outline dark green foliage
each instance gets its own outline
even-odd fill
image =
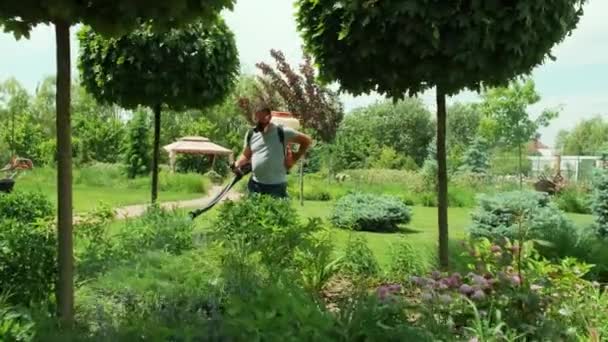
[[[25,310],[17,306],[13,306],[6,303],[6,298],[0,297],[0,335],[4,341],[30,341],[34,340],[35,332],[35,325],[30,314]]]
[[[331,218],[332,223],[336,226],[340,228],[369,231],[394,231],[398,229],[398,225],[410,223],[411,217],[411,210],[397,197],[385,195],[378,195],[359,193],[353,193],[340,198],[335,205]]]
[[[117,103],[126,108],[135,108],[140,105],[150,106],[165,104],[175,110],[219,104],[232,88],[238,71],[239,61],[233,34],[220,18],[208,23],[198,21],[180,28],[157,34],[150,24],[145,24],[127,35],[113,39],[106,39],[85,26],[78,35],[80,42],[79,67],[82,72],[82,82],[85,87],[100,102]]]
[[[517,75],[531,72],[534,67],[544,61],[553,46],[564,39],[576,26],[582,13],[582,0],[566,0],[539,3],[535,1],[518,2],[480,1],[463,4],[459,2],[440,2],[387,0],[380,2],[354,2],[340,3],[298,0],[297,25],[302,34],[306,48],[314,57],[319,66],[321,78],[329,82],[339,81],[342,88],[356,94],[366,93],[373,90],[397,98],[418,93],[439,84],[447,96],[455,94],[464,88],[479,90],[481,81],[486,85],[500,85]],[[494,63],[499,57],[504,63]]]
[[[461,171],[476,174],[485,174],[488,170],[489,166],[487,149],[488,149],[486,141],[482,137],[477,137],[468,148],[463,157],[463,164],[460,169]]]
[[[193,235],[194,223],[187,217],[176,212],[172,212],[155,206],[150,206],[142,217],[128,222],[127,225],[118,237],[121,245],[118,251],[126,256],[132,256],[146,250],[162,250],[174,254],[179,254],[193,247]]]
[[[151,167],[150,162],[150,148],[148,131],[149,127],[148,115],[146,111],[142,110],[138,110],[135,114],[129,125],[125,151],[125,162],[127,169],[127,176],[130,178],[134,178],[139,175],[147,175],[149,172]]]
[[[608,237],[608,170],[599,170],[596,174],[592,199],[592,208],[596,223],[596,227],[599,235],[604,237]]]
[[[506,238],[512,241],[519,240],[527,241],[534,240],[539,243],[539,251],[547,257],[580,256],[579,242],[580,238],[576,228],[570,220],[553,204],[545,193],[512,191],[491,196],[480,196],[478,206],[472,216],[473,223],[469,228],[470,235],[475,238],[484,237],[494,241],[501,241]]]
[[[135,27],[139,21],[153,19],[155,27],[162,28],[169,28],[201,18],[208,19],[214,18],[218,12],[225,8],[232,8],[234,0],[215,0],[197,1],[179,0],[169,3],[162,1],[147,2],[143,5],[137,1],[130,0],[109,4],[104,1],[97,0],[84,2],[77,2],[65,0],[55,1],[51,7],[48,3],[35,0],[28,0],[20,3],[12,2],[1,2],[0,9],[2,16],[0,23],[8,31],[12,31],[18,38],[22,36],[29,37],[30,30],[39,24],[47,24],[54,21],[62,21],[71,24],[82,22],[105,34],[118,34],[127,32]]]
[[[581,214],[592,214],[591,205],[591,200],[590,195],[587,191],[583,191],[579,188],[575,186],[568,186],[560,191],[559,194],[556,194],[555,201],[560,210],[562,210],[565,212]]]
[[[9,295],[8,302],[14,304],[26,305],[42,303],[49,299],[55,285],[57,273],[56,246],[56,237],[53,224],[43,223],[19,222],[13,219],[1,219],[0,224],[0,291]]]
[[[335,143],[332,147],[333,162],[336,170],[365,168],[372,164],[377,167],[388,168],[414,169],[421,165],[427,155],[427,147],[433,136],[434,126],[430,113],[420,100],[409,99],[394,103],[387,101],[361,108],[346,116],[338,131]]]
[[[54,209],[50,201],[41,192],[21,192],[17,191],[10,194],[0,194],[0,221],[12,219],[25,224],[33,223],[40,219],[47,219],[53,216],[54,213]]]
[[[315,220],[311,220],[306,224],[301,223],[294,208],[289,201],[265,196],[254,195],[237,203],[229,202],[223,206],[213,226],[214,232],[224,240],[234,243],[244,242],[246,253],[259,254],[262,263],[271,268],[277,267],[284,268],[293,265],[295,258],[295,250],[312,233],[320,229],[319,222]]]
[[[572,130],[559,132],[557,138],[556,147],[560,149],[564,155],[599,155],[604,152],[608,142],[608,121],[604,120],[601,116],[596,116],[590,119],[581,119]]]
[[[350,276],[363,277],[365,278],[378,276],[380,272],[380,267],[373,253],[367,244],[367,241],[364,236],[353,235],[351,234],[346,245],[344,256],[342,260],[342,270]]]

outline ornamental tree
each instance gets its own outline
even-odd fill
[[[530,141],[537,132],[539,128],[548,126],[549,122],[558,115],[557,111],[545,109],[537,118],[531,119],[527,110],[528,106],[535,104],[540,101],[540,97],[536,91],[535,86],[533,81],[529,80],[524,83],[513,82],[509,87],[500,87],[492,88],[484,92],[483,97],[484,101],[481,105],[481,109],[485,116],[494,121],[494,145],[499,144],[504,146],[518,149],[518,157],[520,188],[523,188],[522,145]]]
[[[441,266],[448,266],[447,180],[445,140],[446,126],[446,96],[454,95],[465,89],[479,91],[482,85],[499,86],[521,74],[529,73],[549,56],[551,48],[566,37],[576,26],[582,13],[583,0],[522,0],[514,2],[497,0],[443,1],[414,0],[352,1],[339,1],[297,0],[297,22],[305,43],[305,50],[313,55],[319,67],[321,79],[327,82],[339,82],[342,90],[357,95],[374,91],[396,99],[412,96],[431,88],[436,88],[437,116],[438,192],[439,257]]]
[[[210,106],[221,103],[232,89],[238,76],[239,60],[234,35],[221,18],[217,17],[211,22],[196,21],[177,29],[156,33],[150,23],[145,23],[129,34],[116,38],[106,38],[85,26],[79,34],[81,49],[79,60],[83,86],[100,102],[115,103],[126,108],[134,109],[141,105],[151,107],[154,113],[154,136],[152,166],[152,181],[151,202],[156,202],[158,195],[158,167],[160,143],[161,110],[167,108],[176,111]]]
[[[67,326],[71,326],[73,319],[73,265],[72,220],[72,157],[70,111],[70,85],[71,81],[70,50],[70,27],[78,23],[84,23],[105,34],[118,34],[126,32],[136,26],[140,20],[155,19],[155,27],[162,29],[182,24],[197,18],[209,18],[225,8],[232,8],[235,0],[183,0],[165,1],[155,0],[143,2],[136,0],[111,1],[101,0],[77,1],[69,0],[24,0],[20,1],[0,1],[0,24],[6,32],[13,32],[17,39],[23,37],[28,38],[32,28],[40,24],[53,24],[55,28],[56,42],[57,87],[56,100],[57,151],[58,211],[58,250],[59,276],[57,294],[58,313]]]

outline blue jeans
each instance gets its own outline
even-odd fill
[[[273,184],[264,184],[254,181],[251,176],[248,183],[248,190],[250,194],[255,194],[269,195],[278,198],[287,198],[287,183]]]

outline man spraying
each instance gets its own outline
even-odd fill
[[[233,167],[238,170],[247,164],[251,164],[251,176],[248,185],[249,192],[283,198],[287,197],[287,173],[306,152],[312,143],[312,139],[307,135],[290,128],[275,124],[271,121],[272,117],[270,108],[260,107],[253,113],[256,127],[249,131],[245,138],[243,152]],[[287,147],[290,144],[299,144],[297,153],[290,153]]]

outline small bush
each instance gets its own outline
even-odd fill
[[[473,207],[475,204],[475,193],[469,188],[462,187],[458,186],[451,186],[448,192],[448,203],[449,207]]]
[[[304,198],[305,200],[316,201],[329,201],[333,198],[332,197],[331,193],[325,190],[317,188],[309,188],[305,187],[304,190]]]
[[[378,276],[380,272],[380,267],[373,253],[367,244],[367,240],[362,236],[355,236],[351,235],[347,243],[345,250],[344,257],[342,261],[342,270],[347,274],[353,276],[370,278]]]
[[[288,200],[276,199],[269,196],[253,195],[236,203],[229,201],[221,207],[217,220],[214,221],[213,230],[221,241],[232,243],[245,243],[244,248],[245,254],[255,254],[259,255],[263,264],[270,268],[284,268],[294,265],[296,248],[309,238],[311,234],[321,228],[320,223],[317,219],[310,220],[307,224],[301,223],[294,208]]]
[[[17,191],[9,194],[0,194],[0,221],[7,219],[14,219],[25,224],[32,223],[40,219],[45,219],[53,216],[54,210],[51,203],[42,193],[36,192],[23,192]]]
[[[214,184],[221,184],[223,181],[223,176],[212,170],[210,170],[204,175]]]
[[[426,273],[430,267],[425,263],[425,258],[421,257],[419,248],[415,248],[405,239],[403,238],[399,240],[401,241],[393,242],[390,247],[390,253],[389,276],[390,279],[399,281],[405,279],[413,275]]]
[[[418,198],[421,205],[427,207],[437,207],[438,201],[437,195],[436,193],[428,192],[423,192],[419,194]]]
[[[599,235],[603,237],[608,237],[608,170],[601,170],[596,173],[594,180],[594,189],[592,199],[592,208],[596,223],[596,228]]]
[[[147,212],[140,218],[133,220],[127,221],[126,225],[118,237],[119,244],[118,251],[122,256],[122,258],[127,258],[147,250],[163,250],[173,254],[179,254],[193,247],[193,232],[194,226],[193,222],[184,215],[176,211],[171,212],[161,208],[152,206],[148,208]]]
[[[102,203],[100,206],[93,211],[86,214],[75,226],[74,232],[76,243],[75,256],[77,267],[77,276],[86,278],[106,270],[111,267],[117,255],[117,245],[111,238],[109,231],[109,225],[115,215],[112,208]]]
[[[13,304],[28,305],[45,301],[51,294],[55,284],[57,272],[56,251],[56,234],[52,225],[41,223],[23,223],[12,220],[0,220],[0,289],[9,294],[8,302]]]
[[[573,187],[569,187],[561,191],[557,197],[555,201],[558,207],[565,212],[583,214],[591,214],[591,208],[588,195],[584,193]]]
[[[551,202],[546,194],[535,192],[520,192],[516,191],[490,196],[481,196],[476,210],[472,215],[473,223],[468,230],[473,238],[484,237],[494,241],[499,241],[506,238],[512,240],[535,240],[543,244],[548,242],[550,246],[538,249],[546,256],[576,256],[582,252],[578,249],[580,237],[572,222]]]
[[[397,230],[399,224],[406,224],[410,222],[411,218],[411,211],[398,197],[382,195],[377,195],[358,193],[354,193],[343,197],[336,203],[331,218],[332,222],[336,227],[356,230],[375,231],[393,231]]]

